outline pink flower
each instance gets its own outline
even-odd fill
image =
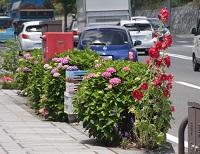
[[[34,65],[37,65],[39,63],[36,59],[36,61],[34,61]]]
[[[44,113],[44,109],[40,109],[39,112],[39,113],[43,114]]]
[[[57,72],[57,69],[55,67],[52,71],[51,69],[51,74],[53,74]]]
[[[39,112],[41,114],[45,116],[49,114],[49,111],[44,109],[40,109]]]
[[[28,72],[29,70],[29,68],[25,67],[23,69],[24,72]]]
[[[58,64],[57,68],[60,69],[62,69],[63,68],[63,64],[62,63],[58,63]]]
[[[61,74],[57,72],[53,74],[53,77],[59,77],[60,75]]]
[[[49,111],[48,110],[44,110],[43,115],[45,116],[49,114]]]
[[[126,67],[123,68],[124,71],[129,71],[130,69],[130,68],[126,66]]]
[[[96,64],[95,67],[96,68],[101,66],[101,64]]]
[[[89,74],[88,74],[87,78],[91,78],[96,75],[94,74],[96,73],[91,73]]]
[[[106,72],[113,73],[117,71],[114,69],[114,68],[110,67],[106,69]]]
[[[22,69],[20,67],[16,69],[16,72],[18,72]]]
[[[31,56],[30,55],[29,53],[28,53],[26,54],[24,54],[24,58],[26,59]]]
[[[122,82],[121,81],[119,78],[114,78],[110,79],[109,83],[112,85],[118,84]]]
[[[112,75],[111,74],[110,72],[104,72],[102,75],[103,77],[108,78]]]

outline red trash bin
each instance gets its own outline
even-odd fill
[[[74,44],[73,33],[71,32],[45,32],[41,37],[43,41],[42,42],[42,50],[43,60],[45,63],[47,62],[49,58],[53,58],[56,54],[57,53],[63,52],[65,51],[74,49]]]

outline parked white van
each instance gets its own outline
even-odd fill
[[[194,34],[193,50],[192,54],[193,70],[195,71],[199,71],[200,67],[200,20],[199,20],[197,28],[192,28],[192,32],[190,33]]]

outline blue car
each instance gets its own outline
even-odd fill
[[[138,57],[137,52],[134,46],[142,44],[141,43],[141,41],[136,41],[133,45],[131,38],[131,37],[127,29],[123,27],[119,26],[114,26],[102,25],[100,26],[93,26],[85,28],[82,33],[78,44],[77,49],[82,50],[86,47],[90,47],[90,49],[97,51],[101,56],[114,60],[120,59],[134,61],[134,62],[138,61]]]

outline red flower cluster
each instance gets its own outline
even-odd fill
[[[132,97],[138,100],[141,100],[143,97],[143,93],[141,91],[137,90],[136,90],[132,92]]]
[[[132,97],[138,100],[141,100],[143,97],[143,92],[142,94],[141,90],[145,90],[144,91],[148,89],[148,82],[143,82],[139,89],[132,92]]]
[[[161,9],[160,13],[158,14],[158,18],[164,22],[167,22],[168,20],[169,15],[169,11],[166,9]]]
[[[8,76],[4,76],[3,80],[5,81],[3,82],[12,82],[14,80],[12,78]]]
[[[172,88],[172,83],[173,75],[169,74],[167,76],[163,70],[163,67],[168,67],[171,65],[171,61],[170,56],[162,54],[164,55],[160,56],[161,51],[163,50],[163,51],[167,49],[172,43],[172,37],[166,34],[165,34],[160,42],[159,38],[149,50],[148,52],[150,57],[149,58],[146,62],[146,63],[149,67],[149,72],[150,70],[153,76],[152,83],[154,86],[155,87],[161,89],[162,92],[164,97],[169,98],[170,96],[170,91]],[[136,99],[140,100],[143,98],[143,94],[142,91],[147,90],[148,90],[148,82],[143,82],[141,86],[136,91],[135,89],[132,93],[132,97]],[[162,22],[167,22],[169,13],[168,10],[162,8],[158,16],[161,21],[162,19]],[[157,34],[153,34],[155,35],[153,36],[158,38],[160,36]]]

